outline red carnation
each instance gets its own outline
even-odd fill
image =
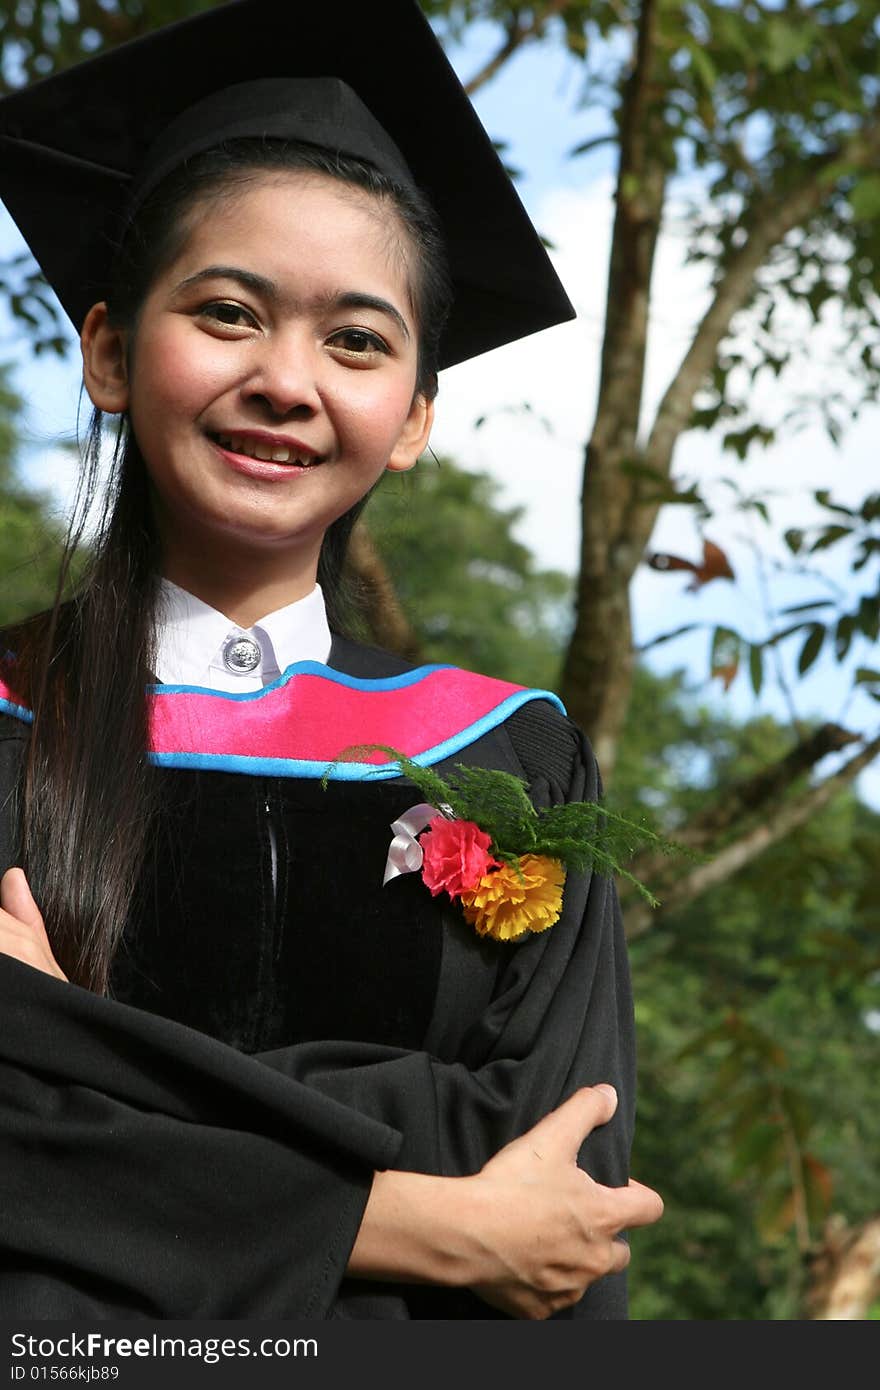
[[[424,854],[422,873],[424,882],[434,896],[445,890],[453,899],[476,888],[484,875],[491,869],[498,867],[498,862],[490,855],[491,839],[475,822],[449,819],[439,814],[430,821],[428,827],[418,839]]]

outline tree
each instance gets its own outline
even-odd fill
[[[697,0],[685,6],[653,0],[580,0],[522,5],[494,0],[428,0],[426,11],[453,34],[477,18],[497,25],[499,48],[469,84],[475,92],[528,44],[556,41],[583,60],[589,97],[605,101],[608,135],[582,145],[582,156],[604,143],[617,147],[615,209],[598,402],[585,454],[581,562],[575,589],[575,619],[563,667],[561,692],[569,710],[591,735],[606,781],[611,782],[634,671],[629,589],[639,563],[675,559],[651,556],[650,539],[661,506],[685,503],[708,511],[698,484],[683,489],[674,476],[675,448],[688,429],[724,427],[726,445],[740,458],[786,424],[752,418],[750,389],[764,378],[802,370],[810,345],[802,320],[825,323],[834,307],[844,376],[796,407],[819,412],[836,439],[850,414],[878,394],[880,261],[876,213],[880,203],[880,125],[876,76],[880,37],[871,0],[856,0],[844,10],[831,1]],[[845,788],[880,751],[880,737],[830,726],[820,730],[793,725],[792,746],[756,781],[727,793],[727,810],[709,808],[685,840],[699,845],[711,858],[675,887],[681,905],[727,877]],[[789,548],[800,559],[850,544],[852,574],[868,580],[854,602],[820,598],[805,612],[779,616],[757,642],[727,628],[715,634],[712,668],[728,677],[747,660],[756,688],[782,643],[801,641],[800,671],[806,671],[829,635],[839,659],[847,657],[855,634],[876,642],[880,615],[880,544],[877,497],[845,515],[828,490],[817,497],[829,510],[829,524],[812,532],[789,530]],[[652,272],[658,236],[673,193],[697,179],[705,198],[692,209],[691,257],[711,267],[711,302],[672,376],[652,421],[640,431]],[[825,755],[859,744],[832,777],[819,782],[805,776]],[[856,679],[880,696],[880,674],[870,664],[857,669]],[[690,565],[699,584],[720,572],[704,559]],[[770,522],[764,498],[742,500]],[[786,308],[798,315],[795,330],[783,326]]]

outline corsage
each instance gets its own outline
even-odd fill
[[[445,779],[387,745],[369,744],[346,749],[338,760],[360,759],[379,750],[392,757],[425,798],[392,823],[393,834],[383,877],[385,885],[400,874],[419,872],[431,895],[446,893],[480,935],[510,942],[551,927],[561,914],[566,871],[590,870],[605,875],[622,875],[655,907],[659,903],[649,889],[623,867],[623,861],[647,845],[667,850],[674,849],[643,822],[637,822],[590,800],[536,809],[529,798],[524,780],[499,770],[460,765]]]

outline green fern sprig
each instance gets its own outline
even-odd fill
[[[441,814],[475,823],[491,837],[493,855],[519,869],[520,856],[531,852],[562,861],[569,869],[623,878],[654,907],[660,904],[649,888],[625,868],[625,862],[647,847],[665,853],[688,852],[661,836],[643,820],[636,821],[593,800],[536,809],[529,798],[527,782],[507,772],[457,764],[446,780],[431,768],[423,767],[393,747],[385,744],[363,744],[345,748],[328,768],[321,781],[325,789],[332,771],[340,761],[362,761],[371,753],[383,751]]]
[[[538,818],[534,807],[527,794],[527,784],[515,775],[494,769],[477,768],[458,764],[449,777],[454,796],[464,809],[463,818],[476,822],[489,836],[498,855],[504,857],[535,852]]]
[[[430,768],[421,767],[391,746],[374,743],[347,746],[328,767],[322,777],[321,784],[325,790],[333,770],[342,762],[363,761],[370,753],[383,752],[400,765],[401,771],[406,774],[423,793],[427,801],[440,809],[448,805],[455,818],[469,819],[454,800],[454,793],[444,780]],[[376,766],[372,773],[376,775],[386,770]]]

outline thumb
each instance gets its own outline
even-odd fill
[[[527,1140],[534,1153],[544,1157],[554,1155],[574,1162],[585,1137],[597,1126],[608,1122],[617,1109],[617,1094],[612,1086],[602,1083],[595,1086],[581,1088],[536,1124],[519,1142]]]
[[[43,927],[42,915],[31,893],[25,873],[20,867],[8,869],[0,881],[0,906],[12,916],[28,925]]]

